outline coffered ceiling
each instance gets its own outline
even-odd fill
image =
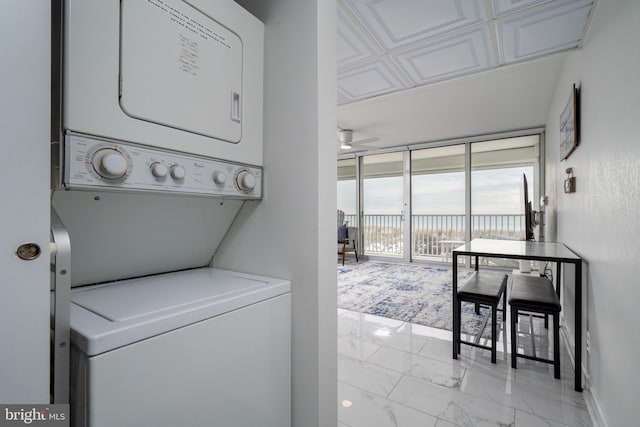
[[[417,89],[445,85],[449,82],[478,81],[472,76],[482,76],[491,79],[490,75],[510,70],[509,75],[520,70],[526,75],[528,69],[544,68],[542,73],[551,77],[552,81],[544,82],[542,90],[550,93],[559,62],[557,55],[580,47],[589,22],[594,0],[338,0],[337,21],[337,74],[339,110],[338,125],[347,128],[353,120],[360,125],[356,112],[359,104],[368,108],[373,102],[386,102],[390,93],[395,104],[400,106],[404,94],[428,93],[430,89],[422,90]],[[370,140],[383,138],[372,129],[358,129],[354,127],[354,140],[360,130],[368,135]],[[389,144],[416,142],[401,140]],[[424,135],[421,140],[430,140],[429,135]]]

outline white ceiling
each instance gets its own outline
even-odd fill
[[[544,124],[558,74],[567,52],[580,47],[590,19],[594,0],[338,0],[337,51],[338,109],[338,127],[354,130],[354,149],[371,149],[539,126]]]

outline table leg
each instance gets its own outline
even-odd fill
[[[453,312],[453,359],[458,359],[459,337],[459,332],[458,330],[460,321],[459,314],[457,309],[458,305],[457,290],[457,282],[458,278],[457,267],[457,254],[453,252],[452,257],[452,278],[453,300],[452,308]]]
[[[575,267],[575,391],[582,392],[582,350],[582,271],[582,261],[580,260],[574,263]]]

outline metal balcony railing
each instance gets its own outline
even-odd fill
[[[465,242],[465,215],[443,214],[441,215],[411,215],[411,248],[413,257],[435,258],[445,260],[454,247]],[[375,255],[396,256],[402,255],[404,250],[403,235],[404,225],[402,215],[364,215],[360,227],[360,233],[365,254]],[[520,240],[524,239],[524,215],[498,214],[490,215],[472,215],[472,238],[486,238]],[[358,225],[356,215],[347,214],[344,219],[349,225],[354,226]]]

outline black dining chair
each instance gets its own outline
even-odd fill
[[[461,344],[464,344],[491,350],[491,362],[496,364],[497,342],[497,331],[498,327],[497,316],[497,311],[502,311],[503,315],[502,321],[506,324],[506,318],[504,310],[506,298],[506,293],[507,275],[483,270],[478,270],[458,289],[457,296],[457,307],[455,307],[457,318],[459,319],[457,328],[454,332],[454,345],[456,350],[456,354],[460,354],[461,350]],[[477,342],[463,341],[461,338],[461,330],[460,323],[462,311],[462,302],[466,302],[476,303],[476,309],[478,312],[478,306],[487,306],[491,308],[491,346],[486,346]],[[498,308],[501,298],[503,302],[502,308]]]
[[[511,362],[512,368],[517,369],[517,357],[548,363],[554,365],[554,377],[560,380],[560,356],[559,333],[559,314],[561,310],[561,305],[557,294],[550,280],[545,277],[521,275],[514,275],[509,299],[511,322]],[[548,328],[547,316],[552,316],[553,322],[553,359],[549,359],[535,355],[519,354],[517,341],[518,335],[517,327],[518,317],[522,312],[537,313],[545,316],[545,328]]]

